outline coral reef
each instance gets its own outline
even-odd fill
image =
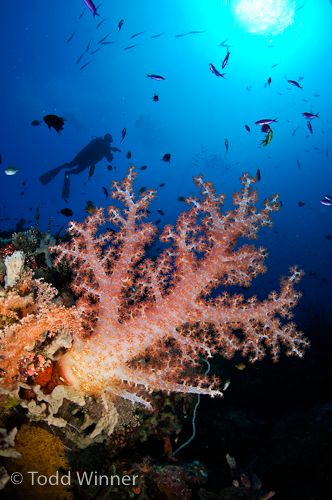
[[[2,277],[5,287],[0,289],[0,389],[3,406],[11,409],[20,403],[31,420],[68,429],[65,436],[82,448],[94,442],[101,442],[117,429],[119,443],[129,428],[133,428],[139,423],[133,411],[129,411],[124,403],[134,402],[152,408],[147,393],[164,392],[223,395],[217,387],[218,380],[198,372],[203,359],[218,353],[229,359],[237,351],[253,362],[264,357],[268,350],[277,361],[282,344],[287,354],[301,356],[308,343],[289,318],[300,296],[294,287],[302,274],[294,267],[289,277],[282,280],[280,293],[273,292],[261,302],[255,297],[246,299],[240,294],[216,293],[220,288],[235,285],[249,287],[254,277],[264,272],[265,249],[242,243],[242,238],[255,239],[260,227],[271,225],[270,214],[279,208],[277,195],[266,201],[262,209],[256,210],[257,194],[252,188],[253,179],[246,175],[242,179],[243,189],[234,195],[234,209],[222,214],[224,196],[216,195],[212,185],[199,177],[194,180],[201,192],[201,197],[186,199],[190,209],[180,215],[175,227],[166,226],[159,239],[167,246],[155,261],[145,256],[146,247],[156,239],[157,229],[151,223],[142,221],[155,194],[151,189],[135,198],[133,187],[135,173],[131,168],[126,178],[120,183],[114,182],[112,196],[124,205],[123,209],[110,205],[107,218],[101,208],[81,223],[71,222],[69,226],[70,241],[49,248],[56,256],[56,265],[67,276],[70,267],[76,302],[67,297],[70,307],[66,307],[56,289],[42,279],[34,277],[28,266],[34,263],[33,248],[38,252],[40,239],[35,233],[15,236],[15,246],[11,242],[3,252],[6,273]],[[170,419],[165,410],[165,432],[154,431],[164,442],[165,456],[172,455],[168,432],[181,432],[177,419]],[[159,424],[152,418],[141,434],[157,429]]]

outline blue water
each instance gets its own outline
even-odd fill
[[[237,24],[231,2],[186,0],[103,1],[98,8],[99,16],[94,17],[81,0],[12,0],[1,5],[1,126],[0,147],[2,170],[13,165],[20,171],[14,176],[7,176],[1,171],[1,229],[12,231],[20,219],[25,219],[25,228],[35,224],[36,208],[40,213],[39,227],[46,231],[50,218],[53,232],[67,225],[67,219],[58,212],[67,206],[74,211],[73,219],[83,220],[87,199],[99,207],[108,205],[101,187],[109,188],[113,179],[123,179],[129,165],[136,165],[138,174],[136,188],[157,186],[165,182],[151,208],[151,221],[161,219],[160,228],[165,223],[173,223],[184,206],[177,198],[196,192],[191,177],[200,173],[215,184],[217,191],[227,193],[226,208],[231,207],[231,194],[240,188],[239,178],[244,170],[254,175],[259,167],[262,178],[258,185],[260,201],[276,192],[280,194],[283,204],[281,211],[273,215],[274,227],[261,232],[259,242],[268,248],[268,274],[256,281],[254,292],[263,294],[278,286],[278,279],[295,263],[307,273],[299,286],[304,295],[297,313],[300,321],[313,314],[328,314],[331,301],[331,256],[332,240],[325,237],[332,234],[332,208],[319,204],[323,195],[332,193],[331,165],[332,145],[331,105],[332,45],[332,4],[327,0],[297,0],[294,24],[277,36],[250,34]],[[71,178],[71,194],[67,205],[61,197],[63,173],[45,187],[37,179],[43,172],[72,159],[91,140],[108,132],[113,136],[113,146],[121,147],[122,153],[114,153],[113,170],[109,172],[106,160],[101,161],[88,182],[88,170]],[[265,147],[259,147],[264,135],[253,122],[262,118],[277,118],[271,143]],[[53,113],[65,118],[64,130],[58,134],[43,123],[37,127],[31,126],[31,121]],[[225,39],[231,53],[225,79],[218,78],[209,71],[209,62],[220,68],[228,48],[219,45]],[[311,135],[301,112],[319,113],[319,118],[312,121],[313,131]],[[166,80],[158,82],[145,77],[148,72],[163,75]],[[303,90],[290,85],[286,79],[298,80]],[[172,153],[170,164],[160,161],[165,153]],[[109,33],[105,40],[115,42],[104,46],[97,42]],[[125,126],[128,134],[120,146],[121,131]],[[160,102],[152,102],[153,93],[159,94]],[[119,19],[125,20],[122,29],[118,30]],[[226,137],[230,143],[227,153],[224,142]],[[132,160],[125,158],[128,151],[132,151]],[[203,32],[176,37],[191,31]],[[252,129],[250,135],[245,128],[245,123]],[[158,214],[157,209],[164,210],[165,216]],[[75,63],[83,51],[81,63]],[[132,34],[144,32],[131,40]]]

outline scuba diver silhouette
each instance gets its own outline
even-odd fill
[[[64,179],[62,191],[62,198],[67,202],[70,195],[70,176],[73,175],[78,174],[100,161],[105,157],[107,161],[111,162],[113,159],[112,151],[119,151],[119,148],[111,148],[112,138],[111,134],[107,133],[104,137],[98,137],[94,139],[80,151],[77,154],[72,160],[50,170],[43,174],[39,178],[40,181],[44,186],[54,179],[58,173],[64,169],[71,169],[64,173]]]

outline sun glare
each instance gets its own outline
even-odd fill
[[[291,0],[235,0],[233,3],[233,9],[237,18],[244,28],[251,33],[257,34],[274,35],[281,33],[288,27],[293,24],[295,11],[295,1]]]

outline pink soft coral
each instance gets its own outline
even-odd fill
[[[293,268],[289,277],[282,281],[280,294],[273,292],[261,303],[254,297],[246,299],[241,295],[229,295],[225,293],[211,299],[211,293],[217,286],[238,285],[248,287],[254,277],[264,272],[265,249],[249,245],[237,246],[240,238],[256,238],[259,227],[270,225],[270,213],[278,209],[277,195],[266,201],[262,210],[256,211],[257,193],[250,188],[254,180],[247,175],[242,178],[243,189],[234,195],[234,210],[221,214],[224,196],[216,195],[212,185],[199,177],[194,179],[201,192],[201,198],[187,199],[192,208],[179,216],[175,227],[166,226],[160,238],[164,242],[173,241],[173,245],[162,252],[156,261],[144,257],[145,247],[155,238],[157,230],[151,223],[141,222],[147,214],[147,207],[156,194],[151,190],[145,192],[136,200],[133,191],[134,172],[132,168],[121,184],[114,181],[112,196],[122,202],[125,208],[121,210],[113,206],[108,207],[108,223],[101,208],[81,223],[71,222],[69,226],[71,241],[53,248],[57,255],[57,263],[69,261],[74,275],[73,288],[79,297],[77,307],[85,323],[85,335],[76,336],[73,346],[60,361],[62,374],[67,382],[87,394],[98,394],[106,390],[127,399],[149,405],[142,395],[142,388],[150,392],[159,390],[201,394],[221,395],[215,384],[201,375],[193,376],[193,366],[197,365],[200,357],[209,357],[218,350],[225,357],[231,357],[237,350],[253,361],[264,358],[267,347],[275,361],[278,357],[281,343],[285,346],[287,354],[301,356],[307,343],[291,322],[282,322],[282,318],[288,319],[300,295],[293,287],[300,277],[300,272]],[[108,225],[106,232],[101,232],[100,227]]]

